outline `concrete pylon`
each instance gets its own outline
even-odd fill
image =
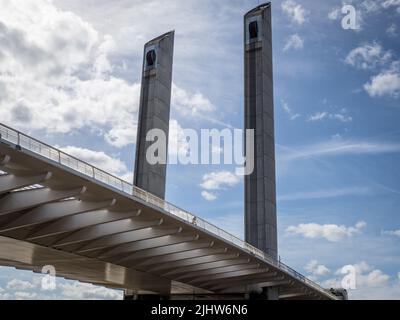
[[[277,225],[276,202],[274,120],[273,81],[272,46],[271,13],[271,3],[266,3],[255,8],[247,13],[244,18],[245,78],[245,129],[255,129],[255,168],[252,174],[245,177],[245,240],[276,259],[278,254],[277,245]]]
[[[136,149],[136,158],[134,174],[134,185],[163,199],[165,198],[166,173],[166,163],[169,127],[172,75],[174,40],[174,30],[156,38],[145,44],[144,51],[139,116]],[[147,149],[155,142],[161,143],[165,145],[165,163],[152,164],[147,161],[146,156]],[[165,141],[146,141],[148,132],[153,129],[158,129],[163,131],[165,136]]]
[[[168,146],[169,124],[172,81],[173,56],[174,44],[174,31],[169,32],[157,37],[145,44],[144,49],[139,115],[137,135],[135,166],[133,184],[138,187],[155,195],[162,199],[165,199],[166,175],[166,161]],[[147,140],[147,135],[149,131],[154,129],[158,129],[164,131],[164,136],[163,141],[157,141],[165,146],[165,164],[152,164],[147,161],[146,156],[146,152],[153,142]],[[124,290],[124,300],[132,300],[141,299],[142,295],[138,294],[131,290]]]

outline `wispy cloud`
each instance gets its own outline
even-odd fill
[[[299,192],[278,196],[277,201],[289,201],[304,200],[321,199],[342,197],[349,196],[360,196],[369,195],[373,192],[370,188],[364,187],[348,187],[344,188],[340,188],[321,190],[305,192]]]
[[[397,7],[398,12],[400,13],[399,9],[400,7],[400,0],[384,0],[381,4],[383,8],[388,9],[386,8]]]
[[[220,216],[212,218],[208,218],[207,220],[217,226],[241,239],[243,239],[244,233],[244,218],[243,214],[227,214],[229,215]]]
[[[328,14],[328,19],[331,20],[335,21],[339,19],[341,13],[341,9],[337,7],[336,7],[332,9],[331,10]]]
[[[326,112],[318,112],[310,116],[308,120],[312,122],[321,121],[327,118],[328,117],[328,113]]]
[[[305,270],[314,276],[318,277],[319,276],[323,276],[329,274],[330,272],[329,267],[328,269],[325,265],[319,264],[320,263],[316,260],[312,260],[305,266]]]
[[[284,13],[288,16],[292,23],[295,23],[301,25],[305,23],[307,21],[308,17],[308,13],[301,4],[299,4],[293,0],[285,0],[281,5],[281,7]]]
[[[172,106],[178,113],[184,117],[195,117],[203,115],[212,113],[216,109],[209,99],[208,99],[202,94],[200,92],[190,93],[174,84],[172,86],[172,93],[171,102]]]
[[[352,140],[344,141],[330,140],[328,141],[306,146],[296,147],[296,148],[277,145],[279,149],[278,152],[279,161],[290,161],[302,159],[323,157],[345,155],[381,154],[388,153],[400,153],[400,143],[390,143],[366,141],[350,141]]]
[[[209,202],[216,200],[218,198],[215,194],[208,191],[205,191],[205,190],[201,192],[202,197],[207,201],[211,201]]]
[[[359,69],[366,70],[379,68],[380,69],[379,73],[371,77],[369,82],[364,84],[363,88],[370,97],[385,97],[398,98],[400,95],[400,61],[396,59],[391,51],[386,51],[379,43],[375,42],[365,44],[352,50],[345,59],[345,63]],[[396,32],[396,28],[393,24],[386,32]]]
[[[348,1],[342,1],[342,5],[351,4],[356,7],[357,19],[357,30],[361,30],[365,24],[367,19],[368,18],[376,14],[380,13],[384,10],[395,10],[400,14],[400,1],[396,0],[382,0],[378,1],[374,0],[350,0]],[[340,19],[345,16],[341,11],[341,7],[335,6],[328,14],[328,19],[336,21]]]
[[[330,113],[325,111],[321,112],[318,112],[312,115],[308,118],[308,121],[313,122],[317,122],[329,119],[330,120],[336,120],[345,123],[353,121],[352,117],[347,115],[345,109],[344,109],[337,113]]]
[[[382,66],[389,62],[392,58],[392,53],[389,51],[385,51],[381,45],[375,41],[371,43],[367,43],[350,51],[345,59],[345,63],[359,69],[372,69],[378,66]]]
[[[287,40],[283,50],[285,52],[291,49],[298,50],[303,49],[304,45],[304,40],[297,34],[292,34]]]
[[[281,102],[282,109],[286,112],[290,119],[290,120],[294,120],[300,117],[301,115],[299,113],[295,113],[289,106],[289,105],[286,101],[282,99]]]
[[[390,25],[386,30],[386,34],[390,36],[391,37],[396,37],[398,33],[397,32],[397,25],[393,23],[393,24]]]
[[[396,230],[384,231],[382,231],[382,234],[385,235],[400,237],[400,229]]]

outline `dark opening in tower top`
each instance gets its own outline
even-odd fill
[[[259,38],[258,37],[258,31],[259,33],[258,26],[258,22],[256,21],[252,21],[249,25],[249,32],[250,40],[253,39]]]
[[[148,67],[151,67],[155,65],[156,59],[156,54],[155,50],[151,50],[147,52],[146,57],[146,63]]]

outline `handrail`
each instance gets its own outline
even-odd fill
[[[319,285],[293,269],[250,244],[197,216],[170,203],[115,176],[86,162],[79,159],[51,146],[0,123],[0,138],[12,143],[60,164],[125,193],[130,196],[135,196],[179,218],[196,226],[221,238],[237,246],[289,274],[295,278],[305,283],[319,291],[321,291],[332,297],[335,297],[325,290]]]

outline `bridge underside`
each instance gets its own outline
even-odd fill
[[[54,265],[58,276],[118,289],[128,289],[134,294],[154,294],[176,299],[183,299],[195,295],[199,297],[247,297],[251,292],[277,288],[280,299],[333,299],[332,295],[302,281],[274,265],[205,230],[198,225],[189,223],[165,210],[156,198],[137,197],[118,190],[85,174],[86,167],[80,168],[80,172],[71,169],[72,164],[60,164],[61,159],[49,160],[51,154],[43,156],[24,148],[0,139],[0,265],[40,272],[45,265]]]

